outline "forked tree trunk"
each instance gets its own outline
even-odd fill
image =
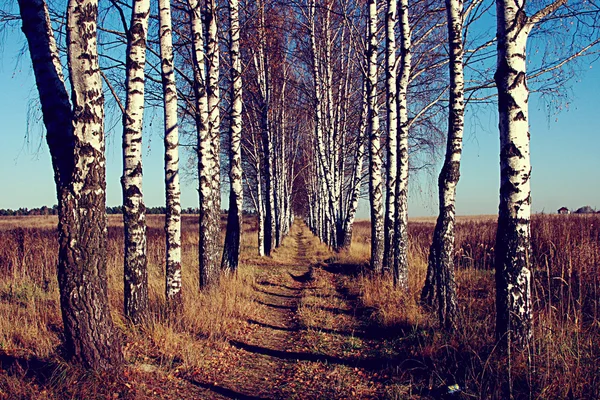
[[[104,103],[97,53],[97,1],[69,0],[67,12],[67,53],[72,94],[72,109],[65,85],[56,42],[54,38],[47,6],[43,0],[18,0],[23,31],[27,39],[47,133],[47,141],[51,154],[58,199],[58,229],[59,235],[58,278],[60,301],[65,337],[65,350],[69,358],[86,368],[97,369],[121,365],[123,360],[119,335],[112,322],[108,303],[106,265],[107,237],[107,220],[105,210],[105,144],[103,127]]]
[[[447,146],[444,164],[438,180],[439,194],[439,212],[429,256],[427,278],[431,279],[435,276],[435,281],[426,281],[421,297],[426,301],[430,301],[434,282],[437,282],[438,313],[441,326],[448,330],[455,330],[457,322],[457,307],[456,286],[454,274],[455,204],[456,188],[460,175],[460,164],[464,123],[464,85],[463,62],[463,41],[462,37],[463,21],[463,0],[446,0],[447,21],[449,44],[450,93]]]
[[[377,5],[376,0],[369,0],[368,39],[368,47],[367,51],[368,65],[367,87],[368,105],[368,135],[369,139],[370,171],[369,187],[370,191],[371,237],[371,267],[375,272],[382,273],[384,250],[384,238],[383,189],[381,148],[377,96],[377,50],[378,46],[377,31]]]
[[[228,216],[222,264],[222,269],[234,271],[238,268],[242,223],[243,194],[242,177],[241,144],[242,118],[242,89],[241,62],[239,45],[240,39],[240,30],[238,12],[238,0],[229,0],[230,36],[231,77],[232,81],[231,88],[230,135],[230,147],[229,151],[230,171],[230,191]]]
[[[174,65],[170,0],[159,0],[159,20],[160,26],[159,30],[164,108],[164,123],[165,135],[164,139],[165,153],[165,183],[166,205],[165,227],[166,239],[166,284],[165,289],[167,308],[173,311],[179,308],[182,303],[181,248],[181,217],[179,171],[179,142],[177,113],[178,101],[174,70]]]
[[[404,289],[408,289],[408,179],[409,165],[408,142],[409,131],[408,108],[408,101],[407,97],[411,71],[411,31],[409,20],[408,0],[400,0],[399,12],[400,22],[400,35],[401,47],[400,74],[398,85],[398,157],[397,164],[398,170],[396,178],[396,204],[395,211],[396,215],[394,227],[394,249],[395,253],[393,274],[394,284]]]
[[[147,249],[145,206],[143,201],[142,186],[142,137],[144,105],[146,42],[150,4],[150,0],[134,0],[130,26],[127,36],[128,43],[126,57],[126,104],[123,116],[123,175],[121,179],[123,194],[123,212],[125,245],[124,254],[124,314],[134,324],[140,324],[146,317],[148,306]]]
[[[383,269],[388,270],[392,269],[394,264],[394,231],[397,164],[397,128],[398,124],[397,113],[397,78],[395,29],[396,23],[397,4],[396,0],[387,0],[386,19],[386,65],[387,135],[387,181],[386,214],[384,226],[385,237],[384,244],[384,250]]]

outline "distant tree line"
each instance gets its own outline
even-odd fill
[[[37,208],[30,208],[22,207],[16,210],[10,209],[0,209],[0,216],[35,216],[58,215],[58,205],[54,205],[51,207],[44,206]],[[158,215],[159,214],[166,214],[166,207],[157,206],[159,207],[150,207],[146,208],[146,214]],[[123,212],[121,206],[106,206],[106,214],[122,214]],[[181,214],[198,214],[199,212],[198,208],[189,207],[181,210]]]

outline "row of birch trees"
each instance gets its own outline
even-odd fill
[[[190,143],[197,163],[199,206],[198,274],[200,290],[215,284],[224,271],[235,271],[239,263],[243,209],[254,210],[258,216],[258,253],[269,255],[282,241],[293,223],[293,195],[299,143],[298,126],[289,122],[296,115],[286,105],[297,100],[296,91],[288,86],[294,72],[285,51],[289,38],[284,33],[285,13],[273,13],[272,5],[262,1],[246,3],[242,10],[238,1],[192,0],[181,2],[138,0],[127,2],[115,0],[101,4],[96,0],[69,0],[63,5],[37,0],[19,0],[19,17],[30,53],[55,173],[59,215],[59,285],[67,355],[86,368],[105,368],[123,363],[119,335],[109,315],[106,281],[107,220],[105,210],[105,93],[122,117],[124,253],[124,314],[134,326],[148,319],[148,289],[146,221],[142,182],[143,176],[142,156],[145,107],[156,106],[163,110],[166,217],[165,296],[169,313],[176,313],[182,305],[180,170],[180,142]],[[229,203],[224,245],[221,233],[221,165],[229,166]]]
[[[585,2],[570,4],[560,0],[531,4],[524,0],[471,1],[447,0],[443,5],[430,1],[386,0],[351,1],[308,0],[297,5],[306,39],[306,67],[312,92],[308,93],[313,122],[308,132],[310,168],[306,170],[305,179],[309,199],[307,221],[313,232],[334,249],[341,250],[349,247],[353,221],[362,187],[368,181],[371,233],[370,266],[373,272],[388,275],[400,290],[408,290],[409,265],[408,204],[409,172],[417,170],[426,163],[422,157],[430,148],[444,148],[438,182],[439,212],[429,253],[427,276],[421,295],[422,303],[437,308],[441,327],[451,331],[456,329],[459,319],[454,264],[455,208],[457,186],[460,176],[466,106],[482,107],[486,104],[497,104],[500,144],[500,198],[495,256],[496,279],[497,337],[505,346],[528,347],[532,339],[532,266],[529,260],[530,242],[531,169],[529,143],[528,99],[531,87],[552,105],[561,100],[568,79],[576,69],[574,61],[597,54],[599,41],[598,6]],[[528,37],[537,54],[543,55],[533,58],[527,56]],[[567,37],[573,45],[569,50],[558,44]],[[494,5],[496,32],[489,30]]]
[[[526,0],[445,0],[444,4],[430,0],[300,0],[296,1],[182,0],[67,0],[50,4],[43,0],[18,0],[19,16],[29,48],[54,170],[59,212],[59,286],[67,352],[76,362],[94,369],[122,363],[119,336],[109,315],[106,283],[105,144],[105,96],[122,117],[124,252],[124,314],[136,326],[148,317],[147,251],[142,159],[146,106],[163,109],[166,216],[165,292],[168,311],[175,312],[182,305],[180,174],[183,143],[190,152],[198,182],[199,219],[198,272],[200,290],[215,284],[223,272],[238,269],[244,209],[257,215],[257,252],[269,256],[290,230],[295,214],[304,216],[307,224],[322,241],[339,251],[349,248],[360,198],[368,191],[371,225],[371,270],[388,275],[400,290],[408,290],[409,270],[408,196],[409,176],[421,169],[432,169],[440,152],[443,160],[438,182],[439,213],[429,254],[427,278],[421,296],[424,303],[437,306],[441,326],[452,331],[459,322],[453,259],[456,191],[459,180],[466,105],[498,104],[501,178],[496,257],[497,335],[506,344],[528,345],[532,336],[532,316],[530,248],[530,166],[528,109],[529,87],[557,99],[565,79],[556,78],[572,61],[598,51],[598,7],[588,1],[567,5],[565,0],[529,4]],[[228,175],[228,212],[224,245],[221,238],[221,192]],[[529,36],[542,56],[528,59],[526,47]],[[551,46],[561,41],[560,32],[569,37],[574,46]],[[493,17],[497,23],[495,33],[488,28]]]

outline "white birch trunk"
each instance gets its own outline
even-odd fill
[[[349,249],[351,245],[353,225],[358,205],[362,183],[363,167],[364,159],[365,155],[366,139],[365,135],[367,127],[368,107],[368,100],[366,94],[366,83],[363,86],[363,103],[361,115],[361,122],[359,130],[359,134],[355,159],[355,164],[350,187],[350,193],[348,201],[347,211],[343,231],[343,239],[341,243],[342,248]]]
[[[330,239],[336,236],[330,231],[335,229],[335,220],[336,209],[334,192],[335,186],[331,163],[333,156],[331,123],[333,116],[328,112],[331,108],[332,98],[330,79],[331,72],[328,57],[330,57],[328,46],[328,36],[329,28],[328,15],[329,11],[326,10],[325,27],[325,34],[326,40],[324,66],[321,62],[317,45],[316,30],[316,2],[312,0],[309,3],[309,32],[311,47],[312,73],[314,84],[313,94],[315,113],[315,137],[319,166],[317,170],[325,190],[321,190],[321,199],[326,203],[321,205],[324,209],[324,214],[328,219],[324,221],[325,225],[322,240],[329,245],[333,244]],[[325,69],[325,101],[322,93],[323,87],[321,69]],[[325,110],[327,114],[327,119],[323,116]]]
[[[213,152],[213,140],[209,126],[209,118],[208,97],[206,87],[206,58],[204,52],[204,38],[201,13],[201,6],[198,0],[187,0],[190,8],[193,54],[194,52],[194,86],[196,106],[196,117],[199,188],[199,204],[200,208],[199,223],[199,284],[201,289],[215,282],[219,267],[217,263],[216,242],[218,238],[218,218],[219,210],[215,209],[213,189],[214,172],[216,168]]]
[[[242,85],[240,47],[239,0],[229,0],[230,35],[231,85],[231,103],[229,131],[230,137],[229,159],[230,163],[230,188],[229,207],[225,242],[222,263],[222,269],[236,271],[238,267],[242,229],[243,191],[242,180],[241,140],[242,126]]]
[[[368,103],[368,125],[370,165],[370,178],[369,182],[370,194],[371,234],[371,268],[376,272],[382,272],[383,265],[384,237],[383,190],[381,146],[377,96],[377,77],[378,73],[377,62],[378,45],[377,32],[377,0],[369,0],[368,5],[369,9],[368,30],[368,48],[367,52],[368,64],[367,89]]]
[[[386,19],[386,64],[387,136],[387,178],[386,215],[384,229],[385,234],[384,249],[383,269],[387,271],[392,269],[394,264],[394,231],[396,192],[397,158],[397,128],[398,124],[397,113],[396,45],[395,32],[397,9],[397,4],[396,0],[387,0]]]
[[[258,150],[257,152],[256,160],[257,182],[257,205],[258,227],[257,226],[258,252],[259,256],[265,256],[265,215],[263,195],[262,184],[262,165],[260,161],[260,155]]]
[[[341,249],[349,249],[351,245],[353,225],[358,205],[362,183],[362,179],[363,165],[365,153],[365,141],[361,138],[361,142],[358,147],[356,159],[356,164],[353,182],[351,186],[351,192],[349,204],[344,223],[342,240],[341,241]]]
[[[457,319],[457,307],[456,286],[454,274],[455,205],[456,189],[460,176],[460,165],[464,124],[464,84],[463,61],[463,40],[462,36],[463,22],[463,0],[446,0],[446,7],[450,63],[449,61],[450,89],[447,147],[444,164],[438,180],[439,196],[439,213],[429,254],[427,280],[421,297],[429,303],[433,290],[434,283],[437,283],[438,314],[441,326],[450,331],[456,329]]]
[[[273,172],[272,186],[273,194],[273,217],[274,247],[279,247],[282,238],[281,235],[281,199],[280,195],[281,187],[281,165],[283,156],[281,152],[281,141],[283,133],[281,126],[281,122],[277,117],[274,119],[273,130],[273,135],[271,136],[273,156],[272,158]],[[280,103],[279,106],[274,110],[276,114],[280,114],[282,106]]]
[[[265,193],[264,194],[264,242],[263,246],[265,255],[270,256],[272,251],[274,235],[274,224],[273,177],[273,156],[272,127],[270,114],[271,98],[270,76],[268,56],[266,47],[266,33],[264,9],[264,2],[260,1],[258,5],[259,21],[259,46],[253,57],[254,66],[256,71],[260,96],[261,120],[261,133],[264,170]]]
[[[495,78],[498,94],[500,146],[500,200],[495,252],[496,282],[496,335],[505,345],[523,348],[529,345],[533,339],[532,318],[532,301],[530,259],[530,211],[531,201],[530,178],[531,170],[529,141],[528,102],[529,93],[526,81],[526,44],[528,36],[535,23],[564,4],[566,0],[559,0],[550,4],[530,18],[525,15],[525,0],[498,0],[496,4],[497,18],[497,67]]]
[[[58,200],[58,237],[59,247],[57,272],[65,340],[64,346],[67,357],[86,368],[97,370],[117,366],[123,362],[119,335],[112,322],[108,303],[106,265],[107,225],[105,210],[105,143],[103,127],[104,103],[97,51],[97,1],[69,1],[67,11],[67,56],[72,93],[71,103],[66,89],[59,55],[50,20],[47,4],[42,0],[18,0],[23,29],[27,40],[47,133],[46,137],[51,155]]]
[[[346,201],[350,194],[345,195],[344,188],[346,180],[345,171],[345,166],[346,158],[348,153],[346,140],[348,137],[348,123],[350,88],[350,81],[352,78],[350,65],[352,54],[351,55],[352,45],[347,45],[346,63],[341,63],[344,76],[340,81],[337,99],[335,135],[336,156],[335,165],[336,170],[335,175],[336,181],[336,207],[338,216],[336,222],[336,250],[340,250],[343,248],[345,232],[345,225],[347,218],[348,205]],[[342,30],[341,43],[344,43],[345,34],[345,30]],[[352,192],[352,186],[347,189],[348,192]]]
[[[323,65],[325,74],[325,102],[324,107],[326,111],[325,121],[327,121],[326,150],[325,166],[326,182],[328,188],[327,195],[329,212],[331,219],[329,227],[330,231],[330,239],[327,244],[336,249],[338,248],[338,239],[341,228],[342,221],[339,212],[339,197],[337,181],[338,172],[337,170],[339,151],[335,111],[333,99],[333,70],[332,49],[333,45],[332,30],[332,20],[331,16],[333,4],[328,4],[325,6],[324,37],[324,61]]]
[[[213,160],[212,167],[211,178],[213,209],[211,216],[213,220],[213,232],[214,236],[211,241],[211,253],[214,267],[218,265],[220,252],[219,248],[220,216],[221,211],[220,174],[220,90],[219,82],[220,66],[220,56],[218,32],[218,8],[216,0],[205,0],[206,4],[206,13],[205,18],[207,37],[206,49],[207,67],[208,123],[209,134],[212,142],[212,156]],[[219,272],[215,272],[211,280],[217,276]]]
[[[170,0],[159,0],[159,31],[164,109],[164,128],[165,164],[165,187],[166,209],[165,223],[166,243],[166,261],[165,292],[167,307],[174,311],[182,305],[181,248],[181,218],[179,168],[179,159],[178,108],[177,91],[174,70],[174,65]]]
[[[409,127],[407,94],[411,71],[411,31],[409,20],[408,0],[400,0],[399,14],[400,20],[401,55],[400,64],[400,76],[398,84],[398,151],[397,158],[398,172],[396,178],[396,204],[395,209],[396,215],[394,229],[394,248],[395,254],[393,275],[395,284],[403,289],[408,289],[408,230],[408,180],[409,164],[408,143]]]
[[[125,238],[124,261],[124,312],[133,324],[140,324],[146,317],[148,306],[148,290],[146,240],[146,221],[142,190],[142,137],[144,104],[146,45],[148,22],[150,7],[150,0],[134,0],[128,37],[128,42],[126,58],[126,104],[123,119],[123,175],[121,179],[123,194],[123,214]]]

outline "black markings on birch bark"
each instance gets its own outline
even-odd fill
[[[213,2],[206,0],[207,16],[207,38],[206,43],[208,51],[204,52],[205,44],[201,12],[202,6],[199,0],[188,0],[188,5],[190,9],[190,20],[193,39],[192,43],[194,56],[194,84],[197,139],[200,214],[199,219],[199,284],[201,289],[216,282],[220,267],[219,263],[218,238],[220,205],[216,198],[220,196],[220,192],[215,194],[215,186],[219,179],[219,165],[215,156],[219,154],[215,147],[215,140],[218,136],[218,90],[214,85],[218,83],[218,59],[216,15],[209,14],[215,11]]]
[[[398,92],[397,83],[395,25],[396,27],[397,4],[396,0],[386,0],[386,105],[387,127],[387,156],[386,205],[386,213],[384,225],[384,247],[383,270],[388,271],[392,269],[394,264],[394,231],[396,192],[397,166],[397,129],[398,125],[397,108],[397,98]]]
[[[411,31],[409,20],[408,0],[400,0],[399,5],[401,58],[399,67],[400,71],[398,82],[398,143],[396,187],[396,196],[394,234],[394,265],[393,274],[394,284],[404,289],[408,289],[408,211],[407,207],[408,195],[408,174],[409,164],[408,145],[409,129],[407,92],[411,73]]]
[[[218,38],[218,20],[216,0],[205,0],[205,20],[207,36],[206,47],[207,75],[207,83],[206,90],[207,94],[208,130],[207,134],[208,146],[208,156],[210,160],[206,177],[207,183],[210,187],[208,196],[202,200],[207,201],[204,220],[203,233],[204,256],[202,260],[200,280],[201,287],[213,285],[218,280],[220,268],[220,162],[219,156],[220,152],[220,90],[219,86],[220,56]]]
[[[123,116],[123,175],[121,179],[123,194],[123,212],[125,244],[124,253],[124,314],[134,324],[140,324],[146,317],[148,306],[148,289],[146,243],[146,221],[142,190],[142,137],[144,102],[144,90],[146,41],[150,0],[134,0],[130,28],[127,36],[128,40],[126,56],[126,104]]]
[[[369,182],[371,225],[371,268],[376,272],[381,273],[383,268],[384,244],[383,186],[382,172],[383,166],[381,152],[381,135],[379,123],[377,96],[377,77],[378,73],[377,60],[378,47],[377,28],[377,0],[369,0],[368,4],[367,53],[368,66],[367,83],[368,111],[368,123],[369,153],[370,157],[369,170],[370,177]]]
[[[533,334],[532,323],[531,274],[529,257],[530,251],[530,174],[531,170],[529,146],[528,103],[529,92],[526,83],[526,42],[534,22],[528,18],[523,11],[525,5],[523,0],[515,1],[498,0],[496,4],[497,18],[497,67],[495,79],[499,97],[498,106],[499,114],[501,186],[499,211],[495,250],[496,282],[496,334],[504,347],[524,348],[531,343]],[[549,11],[563,3],[560,0],[544,8]]]
[[[368,143],[365,138],[368,121],[368,98],[365,85],[361,93],[352,77],[357,73],[365,74],[365,55],[354,42],[355,38],[351,27],[343,20],[337,18],[339,12],[344,12],[344,4],[338,10],[333,3],[310,1],[303,15],[306,21],[305,25],[310,41],[310,58],[307,66],[312,74],[312,88],[313,124],[310,128],[311,143],[309,152],[310,174],[304,178],[309,198],[307,223],[313,232],[325,243],[338,252],[350,246],[352,235],[352,227],[357,209],[362,180],[362,172],[365,148]],[[354,105],[361,104],[355,100],[362,102],[363,108],[358,121],[354,119]],[[328,3],[332,7],[322,7]],[[365,83],[364,78],[360,84]]]
[[[51,154],[58,201],[58,231],[59,235],[58,276],[60,303],[65,335],[65,350],[68,357],[85,368],[102,369],[119,366],[123,361],[119,335],[112,322],[108,304],[106,267],[107,221],[105,211],[105,147],[103,127],[104,105],[98,63],[96,33],[97,1],[69,1],[67,8],[67,54],[72,93],[72,109],[66,89],[57,47],[50,21],[47,4],[42,0],[18,0],[23,31],[27,39],[47,133],[47,141]]]
[[[237,270],[239,259],[242,223],[243,194],[242,177],[241,143],[242,121],[242,75],[239,45],[240,37],[240,29],[238,13],[238,0],[229,0],[230,35],[231,81],[231,91],[230,126],[229,130],[230,138],[229,158],[230,164],[230,188],[229,207],[225,241],[222,262],[222,269],[233,271]]]
[[[171,9],[170,0],[159,0],[159,28],[161,63],[161,72],[163,92],[164,112],[164,127],[165,133],[164,137],[165,155],[165,187],[166,209],[165,223],[166,243],[165,294],[168,311],[175,312],[182,306],[181,244],[181,217],[179,171],[179,142],[177,108],[178,102],[174,70]]]
[[[463,14],[463,0],[446,0],[446,7],[450,60],[449,64],[450,88],[450,102],[448,114],[448,133],[445,160],[438,179],[439,201],[439,212],[429,256],[426,282],[421,294],[421,299],[428,304],[433,304],[434,296],[438,303],[438,315],[441,326],[448,330],[454,330],[457,323],[457,308],[456,285],[454,275],[454,239],[456,187],[460,177],[460,162],[462,150],[462,141],[464,125],[464,91],[462,22]]]

